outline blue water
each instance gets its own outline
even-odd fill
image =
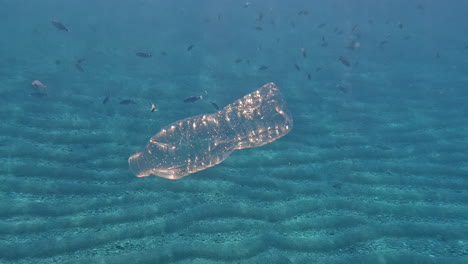
[[[112,0],[50,1],[0,0],[0,263],[468,263],[468,37],[467,4],[463,1],[304,1],[253,1],[245,8],[245,1],[224,0],[134,1]],[[142,149],[148,140],[163,127],[177,120],[214,111],[211,101],[223,107],[269,82],[274,82],[280,88],[294,119],[294,129],[283,138],[262,147],[237,151],[221,164],[175,181],[152,176],[137,179],[128,169],[127,158]],[[204,95],[206,90],[208,97],[192,104],[182,102],[185,97]],[[69,31],[60,30],[52,25],[51,20],[60,21]],[[33,80],[40,80],[47,88],[32,87]],[[136,52],[152,53],[150,58],[137,57]],[[119,104],[126,99],[134,100],[135,104]],[[150,101],[160,110],[150,112]]]

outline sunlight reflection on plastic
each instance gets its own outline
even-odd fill
[[[226,159],[234,150],[261,146],[276,140],[287,134],[292,129],[293,121],[279,90],[274,83],[268,83],[259,89],[228,105],[216,113],[200,115],[177,121],[165,127],[157,134],[150,139],[144,150],[133,155],[128,160],[131,171],[138,177],[144,177],[153,174],[157,176],[169,179],[178,179],[201,170],[217,165]]]

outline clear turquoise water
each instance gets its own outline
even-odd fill
[[[466,263],[468,256],[468,95],[466,91],[468,80],[468,24],[464,14],[468,7],[463,1],[344,1],[254,1],[245,9],[243,1],[46,1],[0,0],[0,7],[0,243],[0,263]],[[161,127],[180,119],[214,111],[210,101],[222,107],[268,82],[275,82],[281,90],[294,117],[294,130],[283,138],[262,147],[235,152],[222,164],[176,181],[155,177],[135,178],[128,169],[127,158],[142,147]],[[32,97],[31,82],[37,79],[47,85],[47,97]],[[204,94],[206,89],[209,98],[192,104],[185,104],[181,101],[188,96]],[[59,31],[49,21],[61,20],[70,31]],[[151,52],[151,59],[134,56],[138,51]],[[123,105],[118,103],[125,99],[135,100],[137,104]],[[149,100],[160,109],[153,113],[149,111]],[[82,73],[73,65],[82,57]],[[342,55],[351,63],[349,68],[339,61]],[[300,10],[307,10],[308,15],[299,15]],[[301,48],[305,48],[307,56],[302,57]],[[350,43],[359,47],[349,50]],[[101,103],[107,95],[110,102]]]

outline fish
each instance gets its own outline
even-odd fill
[[[384,45],[388,43],[388,41],[386,40],[384,40],[380,42],[378,46],[379,48],[383,48]]]
[[[343,57],[345,56],[341,56],[338,58],[342,64],[348,67],[352,66],[351,65],[347,58]]]
[[[149,58],[152,57],[152,54],[147,52],[136,52],[135,55],[139,57],[145,58]]]
[[[256,21],[261,22],[263,19],[263,13],[261,12],[259,12],[258,16],[256,20]]]
[[[47,86],[43,84],[43,83],[38,80],[34,80],[31,84],[33,87],[38,88],[43,88],[43,89],[47,88]]]
[[[322,36],[321,43],[322,48],[323,47],[327,47],[328,45],[327,41],[326,41],[324,36]]]
[[[263,28],[261,26],[257,26],[254,28],[258,31],[263,31]]]
[[[302,16],[306,16],[310,13],[309,12],[307,9],[303,9],[299,11],[298,14],[299,16],[304,15]]]
[[[308,57],[307,56],[305,48],[301,48],[301,53],[304,58]]]
[[[315,72],[319,72],[321,69],[321,67],[316,67]]]
[[[124,105],[135,104],[137,103],[132,99],[123,99],[125,100],[121,100],[120,103],[120,104]]]
[[[300,66],[296,64],[294,64],[295,69],[299,71],[301,70]]]
[[[81,59],[83,58],[79,59],[75,62],[74,66],[75,64],[75,68],[81,72],[84,72],[83,67],[82,69],[81,64],[84,60],[85,62],[85,59]]]
[[[84,71],[80,64],[79,63],[75,63],[74,65],[77,70],[81,72],[85,72]]]
[[[187,51],[191,51],[195,45],[194,44],[190,44],[187,48]]]
[[[150,103],[151,106],[150,111],[153,112],[160,110],[158,109],[157,109],[155,105],[151,102]]]
[[[58,58],[56,61],[55,59],[55,64],[58,65],[62,64],[61,63],[61,62]]]
[[[348,93],[349,89],[348,88],[341,85],[337,85],[338,90],[342,92],[343,93]]]
[[[110,97],[111,96],[107,96],[103,99],[102,104],[105,104],[109,101]]]
[[[245,2],[247,3],[244,3],[243,7],[246,8],[247,8],[252,4],[249,2]]]
[[[311,74],[309,72],[307,75],[307,79],[310,80],[311,80]]]
[[[242,59],[239,58],[235,60],[235,63],[239,63],[242,62]]]
[[[401,29],[403,29],[404,25],[402,23],[398,23],[398,27]]]
[[[59,31],[60,30],[64,31],[69,32],[69,29],[66,27],[65,26],[63,23],[57,20],[51,20],[52,25],[56,27]]]
[[[198,96],[190,96],[184,99],[183,102],[186,103],[194,103],[204,98],[203,97],[202,95]]]
[[[441,56],[439,51],[437,51],[436,53],[436,57],[438,60]]]
[[[168,55],[169,54],[165,51],[162,51],[160,54],[164,56]]]
[[[217,110],[219,110],[220,109],[218,105],[214,102],[211,102],[211,105]]]
[[[323,28],[326,24],[327,23],[322,23],[318,25],[318,28]]]
[[[351,32],[353,32],[357,29],[358,25],[359,24],[355,24],[352,28]]]
[[[263,65],[261,66],[257,69],[262,71],[264,70],[267,70],[268,68],[269,67]]]

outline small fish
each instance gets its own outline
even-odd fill
[[[124,105],[135,104],[137,103],[132,99],[125,99],[121,101],[120,100],[120,104]]]
[[[152,57],[152,54],[147,52],[136,52],[135,55],[139,57],[145,58],[149,58]]]
[[[105,104],[109,101],[110,97],[111,96],[107,96],[103,99],[102,104]]]
[[[328,46],[328,42],[326,41],[324,36],[322,36],[321,43],[322,48],[323,47],[327,47]]]
[[[267,70],[268,68],[269,67],[263,65],[261,66],[257,69],[262,71],[264,70]]]
[[[183,102],[186,103],[194,103],[198,101],[203,99],[203,96],[201,95],[199,96],[190,96],[184,99]]]
[[[307,79],[310,80],[311,80],[311,74],[309,72],[307,75]]]
[[[186,50],[189,51],[191,51],[195,45],[194,44],[190,44],[187,48]]]
[[[43,88],[43,89],[47,88],[47,86],[43,84],[43,83],[38,80],[35,80],[30,84],[34,87],[39,88]]]
[[[374,23],[372,19],[369,19],[368,22],[369,25],[373,25],[373,23]]]
[[[299,11],[298,14],[299,16],[304,15],[302,16],[306,16],[310,13],[309,12],[307,9],[303,9]]]
[[[85,72],[84,71],[80,64],[76,63],[74,65],[77,70],[81,72]]]
[[[239,58],[235,60],[235,63],[239,63],[242,62],[242,59]]]
[[[254,28],[258,31],[263,31],[263,28],[261,26],[257,26]]]
[[[441,56],[439,51],[437,51],[436,53],[436,57],[438,60]]]
[[[411,36],[409,35],[407,35],[402,39],[407,40],[411,39]],[[467,45],[467,47],[468,47],[468,46]]]
[[[164,56],[168,55],[169,54],[165,51],[162,51],[160,54]]]
[[[61,62],[58,58],[56,61],[55,59],[55,64],[58,65],[62,64],[61,63]]]
[[[151,106],[150,111],[153,112],[160,110],[158,109],[157,109],[155,105],[151,102],[150,103]]]
[[[301,69],[299,65],[295,64],[294,65],[295,69],[298,71],[302,70]]]
[[[348,59],[343,56],[341,56],[338,58],[342,64],[348,67],[352,66],[351,65]]]
[[[307,56],[305,48],[301,48],[301,53],[304,58],[308,57]]]
[[[321,67],[316,67],[315,72],[319,72],[321,69]]]
[[[263,19],[263,14],[261,11],[258,15],[257,19],[256,20],[256,21],[261,22]]]
[[[211,105],[217,110],[219,110],[220,109],[218,105],[214,102],[211,102]]]
[[[52,20],[51,22],[53,26],[54,26],[59,30],[60,30],[64,31],[69,32],[69,29],[66,27],[65,26],[63,23],[57,20]]]
[[[84,60],[85,62],[85,59],[81,59],[83,58],[79,59],[75,62],[74,66],[75,64],[75,68],[81,72],[84,72],[83,67],[82,69],[81,64]]]
[[[357,29],[358,25],[359,24],[355,24],[352,28],[351,32],[353,32]]]
[[[384,45],[388,43],[388,41],[386,40],[384,40],[380,42],[378,46],[379,48],[383,48]]]
[[[322,23],[318,25],[318,28],[323,28],[326,24],[327,23]]]
[[[246,8],[247,8],[252,4],[249,2],[245,2],[247,3],[244,3],[243,7]]]
[[[40,98],[42,97],[46,97],[47,95],[47,93],[43,92],[33,92],[29,94],[29,96],[34,97]]]
[[[341,85],[337,85],[338,90],[342,92],[343,93],[348,93],[349,88],[348,90],[348,88]]]
[[[399,29],[403,29],[404,25],[402,23],[398,23],[398,25]]]

